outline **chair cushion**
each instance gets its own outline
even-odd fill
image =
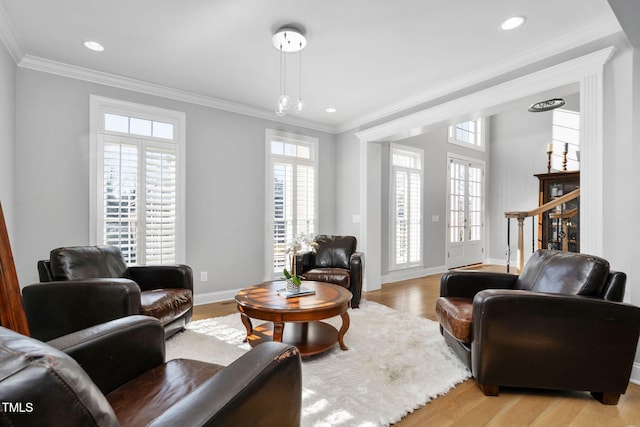
[[[311,270],[310,270],[302,275],[304,279],[309,280],[336,284],[348,289],[350,288],[350,272],[348,269],[340,268],[316,268]]]
[[[192,291],[187,289],[179,288],[167,288],[165,289],[158,289],[141,292],[141,313],[150,316],[157,318],[164,325],[168,323],[192,308]]]
[[[472,322],[473,299],[454,297],[438,297],[436,304],[436,318],[444,329],[455,338],[466,343],[470,343],[472,336],[471,328]]]
[[[102,393],[76,361],[66,354],[44,343],[17,333],[8,329],[0,327],[0,401],[20,404],[21,411],[0,411],[0,425],[30,426],[51,424],[86,426],[118,426],[116,417]]]
[[[122,426],[145,426],[151,422],[195,390],[203,383],[222,370],[223,366],[194,360],[174,359],[145,373],[115,390],[106,396],[118,420]]]
[[[77,246],[75,247],[64,247],[55,249],[50,252],[50,264],[51,270],[54,280],[65,280],[98,278],[118,278],[123,277],[127,268],[121,252],[119,248],[111,246]]]
[[[350,268],[350,257],[355,252],[357,244],[356,238],[352,236],[329,236],[319,235],[315,240],[318,245],[316,249],[315,263],[314,267],[324,268],[333,267],[348,269]]]
[[[578,253],[544,250],[537,250],[527,262],[515,285],[515,289],[529,290],[536,292],[601,297],[609,274],[609,265],[608,261],[595,256]]]

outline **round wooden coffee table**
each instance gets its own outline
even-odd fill
[[[285,287],[285,281],[268,282],[241,290],[235,297],[242,321],[247,331],[246,341],[253,347],[265,341],[278,341],[296,345],[303,357],[320,353],[329,349],[337,342],[342,350],[348,350],[343,340],[351,322],[347,313],[352,295],[348,290],[340,286],[328,283],[311,281],[303,281],[302,287],[314,290],[316,294],[290,298],[281,297],[276,291]],[[319,321],[339,315],[342,319],[342,325],[339,331],[333,325]],[[253,328],[251,318],[269,321]]]

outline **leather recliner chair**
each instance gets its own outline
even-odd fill
[[[481,271],[452,271],[442,274],[440,296],[436,304],[436,315],[446,342],[471,371],[482,391],[487,395],[497,395],[501,386],[565,390],[589,391],[596,399],[605,404],[616,404],[628,385],[640,332],[640,308],[623,302],[626,278],[624,273],[610,271],[607,260],[590,255],[546,250],[539,250],[532,255],[520,275]]]
[[[37,262],[41,283],[29,285],[22,289],[23,303],[32,337],[45,341],[104,322],[129,315],[140,314],[158,318],[164,327],[166,338],[181,330],[191,320],[193,307],[193,277],[191,267],[184,265],[127,266],[119,248],[111,246],[77,246],[57,248],[50,252],[50,259]]]
[[[308,280],[332,283],[345,287],[352,293],[351,308],[358,308],[361,299],[363,267],[362,262],[363,254],[356,251],[357,241],[354,236],[337,236],[319,235],[314,239],[317,245],[314,251],[301,253],[296,256],[296,266],[297,274]]]
[[[165,362],[163,329],[158,320],[147,316],[129,316],[89,328],[45,343],[0,327],[0,401],[3,405],[0,415],[0,426],[142,426],[299,426],[301,413],[301,359],[296,347],[270,341],[254,348],[226,367],[194,360],[177,359]]]

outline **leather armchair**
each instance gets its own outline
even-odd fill
[[[42,340],[48,340],[104,322],[129,315],[142,314],[158,318],[164,327],[167,338],[179,331],[191,320],[193,305],[193,279],[191,267],[184,265],[126,266],[120,248],[109,246],[78,246],[52,249],[49,260],[38,261],[38,269],[41,283],[29,285],[23,288],[23,303],[32,337]]]
[[[446,342],[471,371],[482,391],[487,395],[498,395],[499,386],[588,391],[603,404],[616,404],[628,385],[640,332],[640,307],[622,303],[626,279],[625,273],[610,271],[607,260],[589,255],[555,251],[540,250],[533,254],[520,275],[477,271],[452,271],[444,273],[441,280],[440,298],[436,302],[436,315]]]
[[[301,364],[299,352],[295,347],[280,343],[268,342],[256,347],[226,367],[193,360],[178,359],[165,362],[163,329],[157,319],[144,316],[130,316],[86,329],[45,343],[0,327],[0,402],[4,402],[0,417],[0,426],[142,426],[204,425],[209,426],[299,426],[301,410]]]
[[[332,283],[345,287],[352,293],[351,308],[358,308],[361,299],[363,268],[362,260],[363,256],[361,252],[356,252],[357,244],[356,238],[352,236],[338,236],[318,235],[315,239],[317,246],[314,251],[302,253],[296,256],[296,268],[297,274],[308,280]]]

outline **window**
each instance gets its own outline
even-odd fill
[[[287,244],[298,234],[315,234],[317,230],[317,168],[317,139],[291,134],[267,130],[266,135],[267,159],[267,213],[268,217],[267,234],[267,278],[281,277],[283,269],[288,266]]]
[[[127,264],[148,265],[184,262],[184,141],[185,117],[184,113],[91,96],[92,177],[91,237],[94,244],[119,246]]]
[[[578,155],[580,148],[579,140],[580,138],[580,113],[572,111],[560,109],[553,110],[552,125],[552,144],[553,142],[552,168],[558,171],[567,170],[574,171],[580,169]],[[567,160],[566,169],[563,168],[563,151],[567,152],[566,158]]]
[[[422,265],[422,192],[423,170],[423,150],[392,144],[390,152],[390,172],[391,180],[390,184],[391,212],[392,223],[390,227],[391,235],[391,259],[390,268],[395,269],[411,267]]]
[[[477,118],[479,119],[461,122],[454,125],[449,125],[448,136],[448,142],[480,150],[484,150],[483,131],[483,118]]]

